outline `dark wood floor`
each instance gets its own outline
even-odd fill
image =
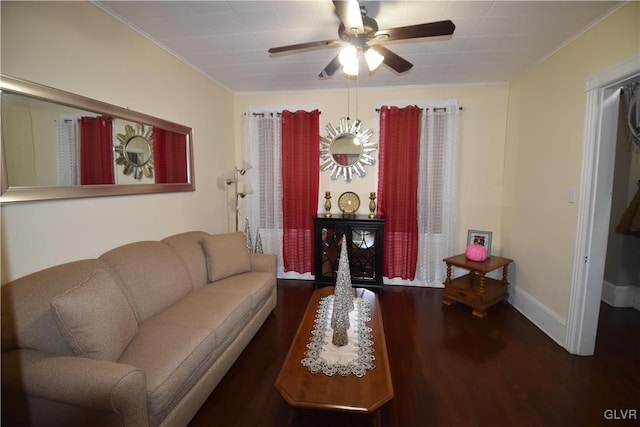
[[[508,304],[501,304],[489,310],[488,316],[482,320],[473,317],[469,308],[459,304],[446,307],[441,304],[441,290],[407,287],[386,287],[380,301],[395,393],[395,397],[382,407],[376,418],[339,413],[291,410],[273,386],[313,289],[310,281],[279,281],[279,305],[189,425],[193,427],[236,426],[348,426],[353,427],[376,424],[386,427],[441,426],[611,426],[640,425],[640,312],[632,309],[615,309],[602,304],[595,355],[588,357],[570,355]],[[635,415],[632,421],[621,418]]]

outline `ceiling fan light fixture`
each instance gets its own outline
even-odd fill
[[[342,65],[344,71],[350,75],[357,75],[360,51],[365,57],[365,61],[371,73],[383,63],[391,69],[400,74],[408,71],[413,66],[410,62],[386,48],[381,44],[374,44],[375,50],[367,53],[369,49],[368,42],[373,41],[381,42],[388,41],[396,41],[447,36],[453,35],[456,26],[451,20],[445,20],[385,29],[380,30],[376,20],[368,16],[365,5],[360,5],[359,0],[333,0],[336,15],[341,19],[338,28],[339,40],[327,40],[293,44],[267,49],[270,54],[331,46],[348,43],[349,47],[333,57],[329,63],[320,73],[317,77],[322,78],[331,77]]]
[[[351,63],[352,64],[343,65],[343,72],[348,75],[351,76],[357,76],[358,74],[359,64],[356,56],[355,62]]]
[[[358,61],[359,61],[357,48],[353,45],[349,45],[342,50],[339,55],[339,61],[343,68],[344,73],[350,76],[358,76]]]
[[[365,52],[364,55],[369,71],[373,72],[382,64],[384,60],[384,56],[372,48],[368,48]]]
[[[343,67],[352,67],[358,60],[358,52],[355,46],[349,45],[342,50],[339,55],[339,61]]]

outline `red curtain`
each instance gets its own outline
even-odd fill
[[[416,105],[403,108],[384,106],[380,113],[380,137],[378,191],[378,214],[386,219],[384,236],[385,246],[383,273],[386,277],[412,280],[415,276],[418,248],[417,200],[419,145],[420,110]]]
[[[153,128],[153,147],[154,167],[155,183],[184,183],[188,182],[187,175],[187,146],[186,135],[180,134],[162,129]]]
[[[81,117],[81,142],[80,151],[81,185],[115,184],[113,153],[113,143],[112,122],[110,118],[103,116],[96,117]]]
[[[315,110],[311,112],[300,111],[292,112],[283,110],[282,117],[282,189],[283,229],[283,262],[285,271],[294,271],[300,273],[314,273],[314,242],[313,217],[317,214],[319,182],[319,111]]]

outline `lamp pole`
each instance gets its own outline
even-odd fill
[[[236,232],[239,231],[239,198],[244,198],[247,194],[244,192],[238,192],[238,186],[239,176],[246,174],[246,169],[240,169],[234,166],[234,175],[233,179],[230,178],[226,180],[226,184],[229,185],[234,184],[235,206],[235,228]]]

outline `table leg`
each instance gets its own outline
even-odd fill
[[[445,281],[445,291],[447,287],[451,285],[451,282],[452,268],[451,264],[447,263],[447,271]],[[446,295],[446,291],[442,297],[442,304],[447,305],[447,306],[452,304],[452,302]]]
[[[479,283],[480,295],[483,296],[484,296],[485,292],[485,274],[484,272],[480,272],[479,275]]]
[[[486,315],[487,314],[486,309],[481,310],[479,309],[474,308],[472,312],[472,315],[479,318],[484,318]]]
[[[506,265],[503,267],[502,278],[502,282],[506,287],[508,284],[508,265]]]

